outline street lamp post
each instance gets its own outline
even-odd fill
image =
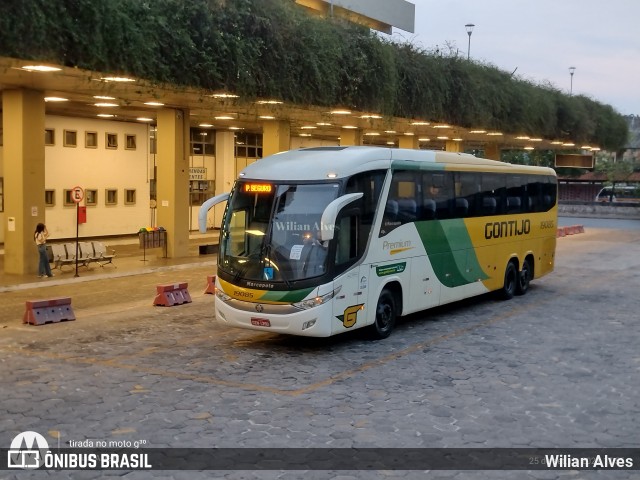
[[[570,75],[570,96],[572,96],[572,92],[573,78],[574,73],[576,69],[576,67],[572,66],[573,67],[569,67]]]
[[[470,58],[470,43],[471,35],[475,26],[474,24],[470,23],[465,25],[466,30],[468,35],[468,61]]]

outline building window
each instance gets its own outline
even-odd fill
[[[215,132],[208,129],[190,128],[190,137],[191,155],[204,155],[215,156]]]
[[[130,150],[135,150],[136,148],[136,135],[134,134],[125,134],[125,149]]]
[[[74,130],[64,130],[64,137],[63,146],[66,147],[77,147],[77,132]]]
[[[125,205],[134,205],[136,202],[136,190],[134,189],[125,189]]]
[[[45,129],[45,145],[50,146],[56,145],[55,144],[55,129]]]
[[[75,203],[73,199],[73,190],[71,189],[64,189],[63,192],[63,205],[66,206],[75,206]]]
[[[210,198],[214,195],[214,181],[206,180],[190,180],[190,206],[199,206],[203,204],[203,202]]]
[[[117,134],[113,133],[106,133],[106,148],[109,149],[117,149],[118,147],[118,141]]]
[[[95,189],[86,189],[85,191],[86,205],[89,206],[96,206],[98,201],[98,191]]]
[[[98,133],[94,131],[86,131],[85,134],[85,148],[97,148],[98,146]]]
[[[117,193],[118,193],[117,189],[106,189],[105,192],[105,205],[117,205]]]
[[[51,207],[55,206],[55,190],[51,189],[47,189],[46,191],[45,189],[45,206],[50,207]]]

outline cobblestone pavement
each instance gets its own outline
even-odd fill
[[[406,317],[388,339],[372,343],[357,332],[327,339],[300,338],[226,328],[213,320],[213,296],[202,293],[213,267],[206,265],[82,283],[0,293],[0,359],[1,363],[0,444],[6,449],[15,435],[28,429],[44,434],[51,446],[81,439],[145,441],[145,447],[305,447],[386,447],[399,449],[417,447],[639,447],[640,388],[640,295],[640,231],[593,230],[558,240],[556,273],[534,282],[528,294],[505,302],[486,296]],[[103,478],[107,477],[175,479],[199,478],[322,479],[399,478],[406,479],[640,479],[640,471],[277,471],[62,471],[24,472],[0,471],[0,478]],[[77,321],[34,327],[20,324],[25,300],[36,294],[72,295]],[[188,280],[193,303],[171,307],[152,307],[155,284]]]

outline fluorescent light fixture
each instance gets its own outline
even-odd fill
[[[421,142],[429,142],[430,140],[430,138],[422,137],[424,138],[421,138],[417,139]]]
[[[93,98],[100,100],[115,100],[115,97],[110,96],[106,96],[94,95]]]
[[[389,145],[395,145],[395,142],[391,141],[387,141],[386,144]]]
[[[137,121],[146,122],[152,122],[153,120],[152,118],[144,117],[140,117],[136,118]]]
[[[104,118],[111,118],[116,116],[113,114],[109,114],[101,113],[96,115],[99,117]]]
[[[525,146],[524,149],[527,150],[534,150],[534,147],[532,146]]]
[[[301,137],[310,137],[313,135],[309,133],[302,133],[298,135]]]
[[[97,107],[117,107],[120,106],[116,103],[99,102],[94,104]]]
[[[472,130],[468,133],[473,134],[483,134],[487,133],[487,131],[482,129],[475,129],[477,130]]]
[[[563,143],[560,141],[552,141],[551,144],[554,145],[560,145]]]
[[[535,142],[540,142],[544,140],[541,138],[531,138],[530,141]]]
[[[365,119],[381,119],[382,117],[381,115],[373,114],[364,114],[360,116],[360,118]]]
[[[120,82],[124,83],[129,82],[134,82],[137,80],[128,77],[110,76],[106,77],[101,77],[101,80],[109,82]]]
[[[259,118],[265,120],[274,120],[276,117],[268,115],[260,115]]]
[[[447,136],[438,136],[437,139],[440,140],[447,140],[450,138]]]
[[[458,142],[460,142],[464,140],[461,138],[454,138],[451,140]]]
[[[277,100],[260,100],[256,102],[256,103],[264,105],[274,105],[281,104],[284,102]]]
[[[223,98],[221,99],[228,98],[238,98],[238,95],[229,93],[222,92],[220,93],[216,93],[211,95],[211,97],[218,98]]]
[[[398,133],[394,130],[387,130],[385,131],[384,132],[384,133],[389,134],[393,134]]]
[[[330,126],[333,124],[326,122],[317,122],[316,124],[319,126]]]
[[[404,133],[403,134],[403,135],[408,136],[414,136],[414,133],[412,132],[406,132]]]
[[[346,125],[341,127],[344,129],[355,129],[359,128],[356,126],[350,125]]]
[[[579,148],[584,149],[586,149],[584,150],[590,149],[592,148],[588,145],[584,145]]]
[[[229,130],[241,130],[244,128],[240,127],[231,126],[230,128],[229,126]]]
[[[316,129],[317,127],[318,126],[306,125],[301,127],[299,127],[303,130]]]
[[[351,113],[351,111],[344,109],[338,109],[330,112],[330,114],[335,115],[350,115]]]
[[[33,72],[48,72],[61,71],[62,69],[58,67],[55,67],[43,65],[27,65],[22,67],[21,68],[21,69],[26,71]]]
[[[449,125],[445,124],[437,124],[439,125],[434,125],[433,128],[440,129],[444,129],[453,128]]]
[[[231,120],[235,119],[235,117],[231,115],[220,115],[222,116],[218,116],[214,117],[214,119],[219,120]]]
[[[531,138],[528,136],[517,136],[516,139],[521,140],[528,140]]]
[[[367,132],[363,134],[366,136],[378,136],[381,134],[378,132]]]
[[[164,106],[164,103],[159,102],[155,101],[151,101],[147,102],[144,102],[144,105],[151,106]]]
[[[50,97],[46,97],[44,98],[45,102],[65,102],[69,100],[67,98],[51,96]]]
[[[562,146],[572,147],[575,146],[575,143],[569,142],[565,143],[562,143]]]
[[[412,122],[411,125],[418,126],[426,126],[430,125],[430,122],[422,121],[414,121],[416,122]],[[435,126],[434,128],[436,128]]]
[[[489,132],[488,131],[487,136],[501,136],[504,134],[500,132]]]
[[[207,123],[203,123],[199,124],[199,127],[205,128],[209,128],[213,127],[213,124]]]

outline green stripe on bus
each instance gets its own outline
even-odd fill
[[[290,303],[294,303],[298,302],[302,300],[313,291],[314,287],[296,290],[292,291],[268,291],[260,297],[260,300],[277,302]]]
[[[442,284],[448,287],[455,287],[475,282],[479,279],[483,280],[489,278],[483,271],[479,263],[463,219],[453,219],[441,221],[424,221],[415,223],[419,235],[438,279]]]
[[[421,162],[406,160],[393,160],[391,163],[391,169],[414,170],[432,170],[441,171],[445,170],[445,164],[441,163],[431,162]]]

